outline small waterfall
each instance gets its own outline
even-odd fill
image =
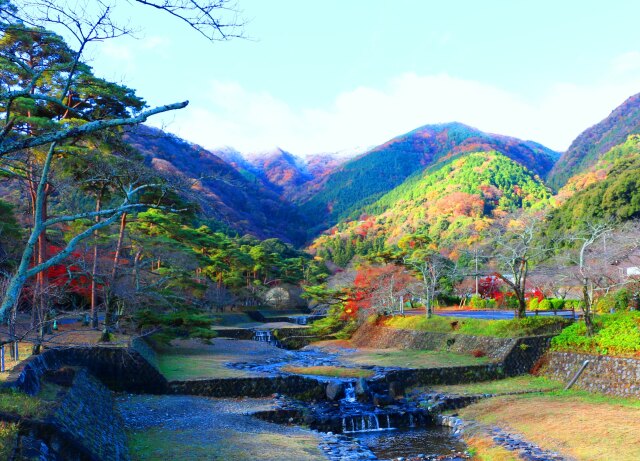
[[[345,389],[345,396],[344,401],[348,403],[355,403],[356,401],[356,393],[355,388],[351,382],[350,381]]]
[[[272,336],[270,331],[268,330],[255,330],[253,339],[260,342],[264,342],[271,343],[272,341]]]
[[[414,414],[409,413],[409,427],[411,428],[415,428]]]
[[[374,413],[371,413],[366,415],[357,415],[344,417],[342,421],[343,433],[351,433],[374,432],[395,429],[390,426],[389,416],[387,415],[387,428],[381,428],[378,415]],[[346,429],[350,426],[350,430]]]

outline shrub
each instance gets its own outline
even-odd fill
[[[539,302],[539,309],[545,311],[552,310],[552,304],[550,300],[546,298]]]
[[[561,310],[565,308],[565,300],[560,298],[551,298],[550,301],[552,305],[552,309],[555,310]]]
[[[487,301],[481,297],[477,295],[473,295],[470,300],[469,305],[472,309],[485,309],[487,304]]]
[[[565,300],[564,303],[564,308],[570,310],[572,309],[579,310],[582,308],[582,304],[583,304],[581,300],[571,299],[569,300]]]
[[[533,297],[529,302],[529,309],[532,310],[538,310],[539,308],[539,301],[537,297]]]
[[[616,292],[614,296],[615,303],[615,307],[616,311],[627,311],[630,304],[630,299],[628,290],[626,288],[622,288]]]
[[[475,349],[471,351],[471,355],[477,358],[485,357],[486,356],[486,352],[480,349]]]
[[[616,305],[616,301],[613,295],[609,294],[599,298],[595,304],[594,311],[598,313],[609,313],[613,310],[615,310]]]
[[[588,337],[584,322],[578,322],[566,328],[552,340],[552,349],[554,350],[616,355],[633,355],[640,352],[640,312],[622,312],[621,313],[600,315],[594,318],[594,336]]]

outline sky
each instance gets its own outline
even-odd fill
[[[247,22],[244,31],[246,38],[212,43],[170,16],[117,0],[117,13],[140,29],[135,38],[123,37],[94,45],[88,52],[96,74],[132,87],[152,106],[189,99],[189,107],[166,116],[155,117],[148,122],[208,148],[230,146],[246,153],[279,147],[301,156],[324,152],[346,152],[372,146],[426,124],[458,121],[489,132],[533,140],[559,151],[565,151],[579,133],[604,118],[630,95],[640,92],[640,2],[619,0],[600,1],[494,0],[474,1],[386,0],[238,0],[238,7]]]

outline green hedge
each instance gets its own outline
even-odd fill
[[[640,351],[640,312],[619,312],[621,313],[599,315],[594,318],[594,336],[587,336],[586,326],[582,320],[566,328],[556,337],[552,341],[552,350],[561,351],[593,353],[607,355],[637,355]]]

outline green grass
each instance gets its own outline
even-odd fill
[[[499,320],[488,320],[434,316],[429,319],[424,316],[417,315],[413,316],[397,316],[384,320],[384,325],[394,328],[446,333],[501,337],[518,337],[536,335],[559,331],[570,323],[567,319],[553,316],[536,316],[523,319]]]
[[[9,460],[13,452],[14,447],[16,443],[16,439],[18,431],[18,425],[14,423],[10,423],[0,422],[0,459]]]
[[[524,375],[515,377],[498,380],[474,383],[455,385],[449,385],[429,386],[428,389],[439,392],[457,394],[497,394],[524,391],[549,391],[562,389],[563,384],[544,377],[540,377],[529,375]]]
[[[452,352],[442,351],[420,350],[398,350],[392,349],[374,350],[361,349],[354,353],[343,357],[343,361],[358,365],[368,365],[394,367],[415,368],[431,368],[453,366],[461,366],[485,364],[491,360],[486,357],[481,357],[477,358],[471,355],[460,354]]]
[[[13,389],[0,389],[0,411],[9,413],[18,414],[25,417],[41,418],[50,412],[52,407],[52,402],[46,400],[37,396],[31,396]]]
[[[225,430],[222,435],[212,424],[211,429],[193,435],[192,431],[173,430],[157,428],[129,433],[129,446],[133,461],[163,461],[177,459],[188,461],[221,461],[225,460],[246,461],[253,461],[257,459],[264,461],[278,461],[288,459],[295,459],[299,461],[320,461],[325,459],[318,449],[318,442],[316,438],[311,436],[271,433],[248,433],[232,430]]]
[[[640,312],[619,312],[621,313],[599,315],[594,318],[594,335],[588,336],[585,324],[582,320],[564,329],[552,342],[552,350],[561,351],[579,352],[608,355],[631,356],[640,356]]]
[[[331,366],[318,366],[306,367],[286,366],[281,369],[287,372],[304,375],[325,376],[331,377],[354,378],[367,378],[373,376],[374,372],[370,370],[355,368],[351,368]]]
[[[189,352],[187,353],[163,354],[158,354],[158,366],[159,370],[169,381],[176,380],[186,380],[212,378],[226,378],[245,377],[250,375],[240,370],[236,370],[226,367],[225,363],[229,361],[228,357],[205,352],[199,353]]]

